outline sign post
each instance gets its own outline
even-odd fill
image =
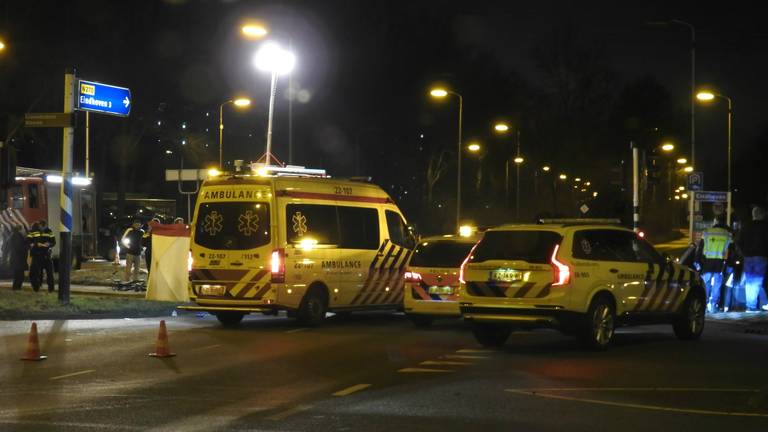
[[[63,128],[62,177],[60,192],[60,243],[59,266],[59,282],[58,299],[61,304],[68,304],[70,299],[70,277],[72,246],[72,181],[71,177],[74,137],[74,125],[70,124]],[[65,72],[63,114],[71,116],[74,111],[75,103],[74,89],[75,83],[75,69]]]
[[[731,193],[724,191],[691,191],[689,206],[690,228],[690,237],[692,244],[699,240],[704,229],[712,226],[711,221],[716,218],[722,222],[724,212],[726,217],[726,224],[730,227],[731,217]],[[705,208],[704,204],[710,204]]]

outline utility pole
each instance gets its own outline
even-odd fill
[[[639,232],[640,215],[639,181],[639,149],[637,145],[634,141],[630,141],[630,145],[632,149],[633,163],[633,229],[635,232]]]
[[[71,266],[73,213],[72,208],[72,178],[71,180],[74,137],[74,122],[68,126],[63,128],[62,157],[62,181],[60,191],[60,241],[59,264],[59,286],[58,299],[61,304],[68,304],[70,299],[70,270]],[[73,115],[75,98],[74,94],[76,81],[74,68],[65,72],[64,93],[64,106],[62,111],[66,114]]]

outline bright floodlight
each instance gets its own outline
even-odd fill
[[[430,91],[430,95],[433,97],[440,98],[446,97],[448,94],[447,90],[446,90],[442,88],[435,88]]]
[[[677,159],[677,163],[682,165],[687,163],[688,162],[686,158],[681,158]]]
[[[661,147],[663,151],[669,152],[670,151],[674,150],[675,147],[674,144],[670,143],[664,143]]]
[[[295,56],[290,52],[281,48],[278,44],[271,42],[267,42],[262,45],[255,55],[253,61],[255,66],[262,71],[272,72],[278,74],[285,74],[290,72],[293,68],[295,64]]]
[[[216,177],[220,175],[221,173],[218,169],[214,168],[209,168],[207,172],[209,177]]]
[[[479,151],[481,147],[479,144],[475,143],[472,143],[467,146],[467,149],[472,152],[477,152]]]
[[[697,99],[701,101],[709,101],[713,100],[716,96],[712,93],[707,91],[701,91],[703,92],[699,92],[696,96]]]
[[[239,98],[233,101],[233,103],[238,107],[246,107],[250,105],[251,104],[251,100],[247,98]]]
[[[0,41],[0,51],[4,50],[5,48],[5,43],[2,41]]]
[[[498,123],[494,125],[494,127],[495,131],[500,132],[506,132],[509,130],[509,126],[507,124],[503,123]]]
[[[514,158],[514,163],[518,164],[522,164],[524,162],[524,158],[519,156]]]
[[[263,26],[258,24],[246,24],[241,27],[241,31],[244,36],[248,38],[252,38],[257,39],[266,36],[268,33],[267,29]]]
[[[463,225],[459,227],[459,235],[462,237],[469,237],[471,236],[476,232],[477,228],[469,225]]]

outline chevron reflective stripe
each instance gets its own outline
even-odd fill
[[[412,250],[404,249],[406,251],[405,255],[400,262],[400,265],[396,267],[389,285],[390,289],[381,301],[382,304],[394,304],[402,301],[404,285],[404,274],[405,268],[413,252]]]
[[[421,285],[422,284],[413,284],[412,286],[411,284],[412,291],[414,295],[414,298],[421,300],[429,301],[434,300]]]
[[[515,289],[515,294],[510,297],[517,298],[522,298],[526,296],[532,289],[536,284],[537,283],[531,282],[527,282],[520,288],[516,290]],[[506,292],[507,294],[512,291],[508,289]]]
[[[648,268],[643,282],[644,286],[643,291],[633,311],[638,311],[642,308],[655,283],[654,280],[654,264],[648,262]]]
[[[675,271],[675,267],[669,262],[665,272],[668,276],[660,284],[659,291],[655,297],[654,301],[651,302],[649,306],[649,310],[654,311],[659,310],[663,308],[666,300],[673,294],[672,287],[674,285]]]
[[[254,288],[254,283],[259,281],[266,273],[266,271],[257,269],[250,269],[229,291],[230,295],[234,297],[238,297],[238,295],[242,290],[245,294],[249,291],[246,287],[250,288]]]
[[[360,304],[375,304],[385,292],[384,289],[389,286],[389,283],[392,278],[393,269],[402,255],[403,249],[400,247],[393,244],[394,249],[396,252],[389,255],[382,263],[379,269],[378,277],[371,286],[367,295],[361,300]]]
[[[370,265],[366,279],[353,299],[350,304],[356,304],[360,298],[365,292],[375,276],[378,262],[380,257],[384,255],[384,250],[386,250],[386,246],[389,244],[389,240],[385,239],[382,243]]]
[[[354,300],[352,304],[366,304],[368,299],[373,293],[375,289],[379,284],[379,282],[383,276],[383,274],[386,270],[387,263],[396,249],[395,245],[390,243],[389,248],[387,248],[387,252],[382,259],[378,262],[376,266],[370,273],[364,285]]]
[[[682,296],[680,295],[685,289],[685,277],[691,272],[681,268],[677,277],[676,284],[673,288],[673,292],[670,296],[667,303],[664,308],[665,311],[675,311],[674,307],[678,299]]]
[[[26,231],[29,231],[30,227],[23,215],[18,209],[13,209],[9,208],[0,212],[0,224],[1,224],[11,230],[13,226],[20,226],[24,227]]]
[[[387,304],[388,299],[394,294],[398,286],[398,282],[404,277],[400,273],[399,269],[407,261],[408,253],[407,249],[400,247],[398,251],[392,258],[392,263],[388,269],[383,280],[378,289],[370,300],[370,304]]]
[[[72,228],[72,183],[69,173],[65,173],[65,175],[62,175],[63,179],[60,197],[60,232],[71,232]]]

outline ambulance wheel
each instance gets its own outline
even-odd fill
[[[477,342],[486,347],[500,347],[504,345],[509,337],[512,331],[511,327],[493,324],[489,324],[475,323],[473,326],[473,332]]]
[[[686,299],[678,315],[673,324],[673,329],[676,336],[681,340],[697,340],[701,335],[705,321],[705,311],[706,309],[703,296],[699,292],[693,291]]]
[[[583,322],[583,325],[580,337],[581,342],[584,347],[595,350],[605,350],[611,344],[615,330],[615,309],[612,299],[607,296],[599,296],[592,301]]]
[[[217,312],[216,316],[218,320],[224,327],[231,328],[239,326],[245,314],[240,312]]]
[[[301,324],[309,326],[315,326],[321,324],[325,318],[328,305],[328,298],[322,287],[317,286],[310,289],[303,298],[298,311],[298,319]]]
[[[421,328],[425,328],[431,326],[433,321],[433,317],[427,315],[411,314],[407,314],[408,317],[415,326]]]

